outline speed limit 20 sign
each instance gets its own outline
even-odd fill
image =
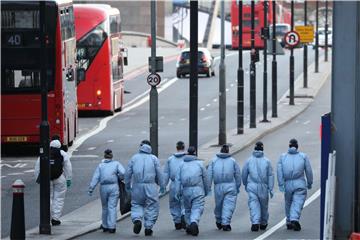
[[[150,73],[152,74],[149,74],[147,78],[147,82],[149,85],[154,87],[160,84],[161,80],[161,78],[159,74],[155,73]]]
[[[295,31],[290,31],[285,34],[284,38],[286,45],[290,46],[288,47],[293,47],[297,46],[300,42],[300,35]]]

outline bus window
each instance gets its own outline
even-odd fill
[[[79,62],[79,66],[80,68],[84,68],[86,70],[90,65],[92,61],[101,47],[103,43],[106,39],[107,35],[105,31],[105,23],[101,23],[91,31],[84,36],[84,37],[80,39],[77,45],[77,58]]]
[[[21,70],[5,69],[3,72],[4,76],[2,76],[3,81],[2,82],[2,92],[8,92],[15,91],[19,92],[24,91],[28,91],[30,90],[38,92],[40,89],[40,70]],[[48,69],[47,73],[48,85],[48,90],[53,90],[54,88],[54,81],[52,75],[52,71]]]
[[[34,29],[39,28],[39,10],[2,10],[1,13],[1,22],[2,28],[9,29],[19,28],[24,29]]]
[[[116,33],[120,32],[119,31],[119,25],[117,20],[117,16],[115,15],[111,16],[110,17],[110,32],[111,34]]]

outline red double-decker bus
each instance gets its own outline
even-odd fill
[[[263,49],[264,46],[263,41],[261,38],[261,30],[264,26],[264,9],[263,0],[255,0],[255,15],[254,19],[255,27],[255,49]],[[251,49],[251,1],[243,1],[243,49]],[[240,0],[232,0],[231,5],[231,16],[232,38],[232,49],[238,49],[239,45],[238,37],[239,35],[239,23],[238,14],[239,6],[238,4]],[[267,1],[268,5],[268,15],[267,13],[268,20],[268,24],[272,24],[272,1]]]
[[[1,32],[2,36],[1,51],[1,142],[6,143],[29,143],[38,144],[40,140],[41,105],[40,82],[41,57],[40,53],[40,1],[1,1]],[[47,66],[48,104],[48,117],[51,135],[58,134],[65,145],[71,145],[77,133],[78,120],[77,116],[76,77],[75,71],[76,47],[73,8],[72,1],[46,1],[45,17]]]
[[[122,109],[124,102],[123,59],[120,43],[121,39],[121,22],[119,10],[108,5],[104,4],[74,4],[77,45],[77,51],[78,67],[86,71],[85,81],[81,82],[78,87],[78,110],[84,112],[100,112],[113,114],[114,112]]]

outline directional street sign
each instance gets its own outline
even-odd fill
[[[295,29],[298,34],[299,32],[300,38],[301,43],[312,43],[314,38],[314,26],[310,25],[306,25],[308,26],[295,26]]]
[[[285,41],[286,44],[290,47],[294,47],[300,43],[300,35],[295,31],[290,31],[286,33],[284,37]]]
[[[147,78],[147,82],[149,85],[154,87],[160,84],[161,80],[161,79],[160,75],[159,75],[155,73],[150,73],[152,74],[149,74]]]

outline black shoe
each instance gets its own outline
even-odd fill
[[[299,222],[297,221],[291,221],[292,227],[293,225],[293,230],[296,231],[300,231],[301,230],[301,226]]]
[[[190,228],[190,234],[193,236],[198,236],[199,232],[198,226],[197,223],[193,222],[190,224],[189,230]]]
[[[108,232],[111,233],[115,233],[116,231],[116,229],[108,229]]]
[[[268,225],[269,224],[263,224],[265,225],[261,224],[260,225],[260,230],[266,230],[266,229]]]
[[[142,224],[140,220],[135,220],[137,221],[134,221],[133,231],[135,234],[139,234],[141,230],[142,226]]]
[[[177,230],[181,230],[183,227],[182,223],[175,223],[175,229]]]
[[[145,229],[145,236],[152,236],[153,232],[151,229]]]
[[[222,225],[221,223],[216,222],[216,227],[217,225],[218,230],[221,230],[223,226]]]
[[[182,228],[186,230],[187,227],[186,226],[185,216],[183,215],[182,214],[181,219]]]
[[[110,230],[108,228],[104,228],[101,224],[100,229],[104,230],[102,231],[104,232],[108,232]]]
[[[259,230],[259,224],[252,224],[251,229],[251,231],[255,232]]]
[[[222,225],[223,232],[224,231],[231,231],[231,226],[229,225]]]
[[[286,223],[287,230],[292,230],[293,229],[293,225],[289,222]]]
[[[61,223],[61,221],[53,219],[51,219],[51,224],[54,226],[60,225]]]
[[[186,232],[188,235],[192,235],[191,234],[190,226],[189,226],[187,227],[186,228]]]

